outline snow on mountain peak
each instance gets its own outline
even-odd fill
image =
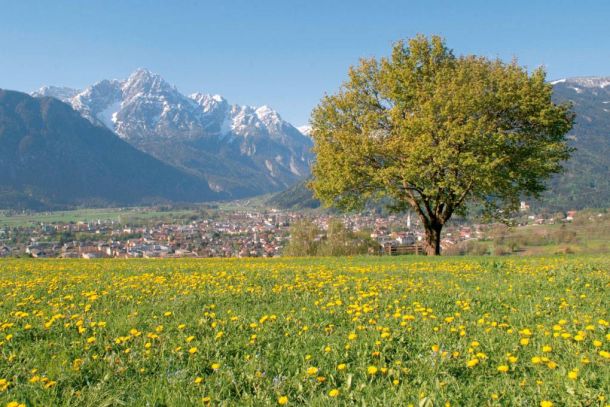
[[[173,92],[177,93],[177,89],[164,80],[161,76],[143,68],[139,68],[130,75],[126,81],[124,81],[122,88],[127,97],[134,96],[138,94],[145,93],[143,94],[156,93]]]
[[[551,82],[554,85],[560,83],[564,83],[585,88],[605,88],[610,86],[610,77],[595,77],[592,76],[588,77],[575,77],[562,79]]]
[[[308,137],[312,136],[311,135],[312,126],[307,124],[307,125],[298,126],[297,129],[300,132],[304,135]]]
[[[53,97],[60,100],[64,102],[69,102],[70,99],[80,92],[80,90],[72,88],[67,87],[49,86],[43,86],[36,91],[32,92],[31,96],[38,97]]]

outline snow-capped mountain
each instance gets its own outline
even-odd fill
[[[48,96],[53,97],[59,99],[64,102],[69,102],[71,98],[77,95],[80,91],[80,90],[67,87],[45,86],[32,93],[32,96],[37,97]]]
[[[311,136],[311,132],[312,128],[311,125],[303,125],[296,128],[303,134],[309,137]]]
[[[188,96],[184,95],[158,75],[144,69],[138,69],[125,80],[103,80],[81,91],[73,89],[47,86],[33,93],[34,96],[52,96],[67,102],[94,124],[107,127],[138,148],[162,160],[205,178],[213,189],[228,192],[235,196],[247,196],[284,189],[309,174],[311,140],[294,127],[268,106],[257,107],[232,105],[221,96],[196,93]]]
[[[580,77],[564,78],[552,81],[551,84],[554,85],[559,85],[567,87],[573,89],[577,92],[582,91],[585,89],[591,90],[602,89],[610,90],[610,77],[597,77],[591,76],[589,77]]]

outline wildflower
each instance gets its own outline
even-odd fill
[[[501,365],[497,367],[497,369],[498,371],[503,373],[508,372],[509,368],[507,365]]]
[[[372,376],[376,375],[378,371],[378,368],[375,366],[369,366],[367,369],[367,373]]]
[[[472,360],[467,361],[466,365],[469,369],[470,368],[474,367],[479,364],[479,359],[475,358],[471,359]]]
[[[308,375],[312,376],[317,374],[318,372],[318,368],[316,367],[309,367],[306,372],[307,372]]]
[[[342,371],[346,369],[346,364],[344,363],[342,363],[337,366],[337,370]]]
[[[286,405],[288,402],[288,397],[286,396],[280,396],[277,401],[279,405]]]
[[[199,384],[203,382],[203,378],[201,377],[197,377],[194,379],[194,383],[197,384]]]
[[[0,379],[0,392],[6,391],[10,384],[10,382],[5,379]]]
[[[214,370],[218,370],[221,366],[221,364],[219,363],[213,363],[212,362],[211,367]]]
[[[568,372],[568,373],[567,377],[572,380],[576,380],[578,377],[578,369],[573,369],[572,371]]]
[[[552,347],[547,345],[545,345],[544,347],[543,345],[542,351],[546,353],[548,353],[552,352]]]
[[[188,352],[191,354],[194,354],[198,352],[198,348],[196,347],[191,347]]]
[[[546,400],[544,400],[540,402],[540,407],[553,407],[554,404],[550,401]]]

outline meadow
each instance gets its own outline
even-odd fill
[[[0,270],[0,406],[96,406],[281,405],[436,406],[608,406],[610,394],[610,259],[599,256],[553,256],[549,257],[376,258],[226,259],[194,260],[1,260]]]

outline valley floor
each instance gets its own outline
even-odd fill
[[[33,406],[188,405],[353,405],[478,406],[489,405],[560,406],[607,406],[610,393],[610,260],[600,256],[553,256],[549,257],[363,258],[112,260],[3,260],[0,264],[0,404],[15,402]]]

